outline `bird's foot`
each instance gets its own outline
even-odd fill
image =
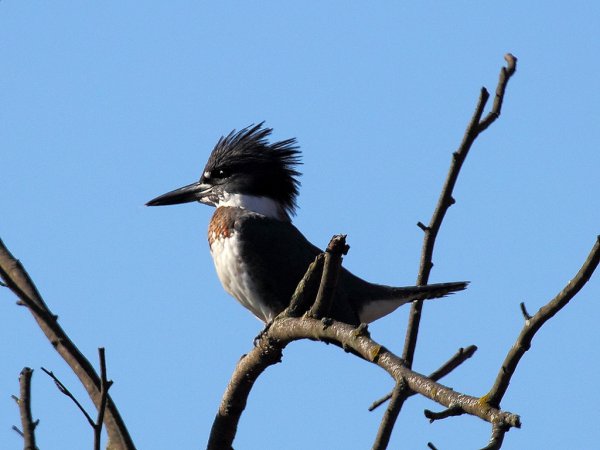
[[[353,335],[356,337],[360,337],[362,336],[366,337],[370,337],[370,334],[368,330],[368,324],[366,323],[361,323],[360,325],[356,327],[353,331]]]
[[[263,330],[260,331],[258,335],[254,338],[253,343],[254,347],[258,346],[259,342],[268,331],[272,325],[274,320],[270,320],[272,321],[267,322]]]
[[[324,316],[321,320],[321,321],[323,325],[323,330],[327,329],[327,328],[333,324],[333,319],[325,317]]]

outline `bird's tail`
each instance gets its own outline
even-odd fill
[[[399,287],[392,287],[380,285],[370,285],[370,289],[372,296],[370,300],[364,299],[359,312],[359,318],[362,323],[369,323],[382,317],[390,313],[403,304],[418,300],[424,300],[438,298],[463,290],[467,287],[468,282],[450,282],[446,283],[442,283],[419,286]]]

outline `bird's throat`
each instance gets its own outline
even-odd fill
[[[275,200],[268,197],[256,196],[246,194],[234,193],[236,194],[225,193],[216,206],[219,207],[237,207],[251,211],[273,219],[290,222],[290,219],[283,206]]]

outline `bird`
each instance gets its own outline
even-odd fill
[[[147,207],[197,202],[216,207],[208,226],[208,242],[217,275],[224,289],[259,319],[268,325],[290,304],[291,297],[310,264],[321,251],[306,238],[292,223],[291,217],[295,215],[300,184],[297,166],[301,164],[301,154],[295,138],[273,142],[269,142],[272,130],[260,122],[220,137],[211,153],[198,181],[159,196],[147,202]],[[328,318],[356,326],[370,323],[390,313],[400,306],[413,301],[437,298],[465,289],[468,282],[451,282],[417,286],[395,287],[367,282],[342,267],[338,279]]]

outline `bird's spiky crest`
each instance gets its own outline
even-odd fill
[[[272,128],[263,128],[264,121],[256,125],[251,125],[238,131],[233,130],[226,136],[222,136],[215,146],[204,169],[204,173],[210,173],[216,170],[222,170],[232,173],[248,173],[255,174],[260,177],[262,186],[278,201],[283,205],[287,213],[293,215],[296,207],[296,200],[300,183],[297,177],[301,175],[294,167],[301,164],[300,158],[301,154],[295,138],[269,143],[267,138],[272,134]]]

